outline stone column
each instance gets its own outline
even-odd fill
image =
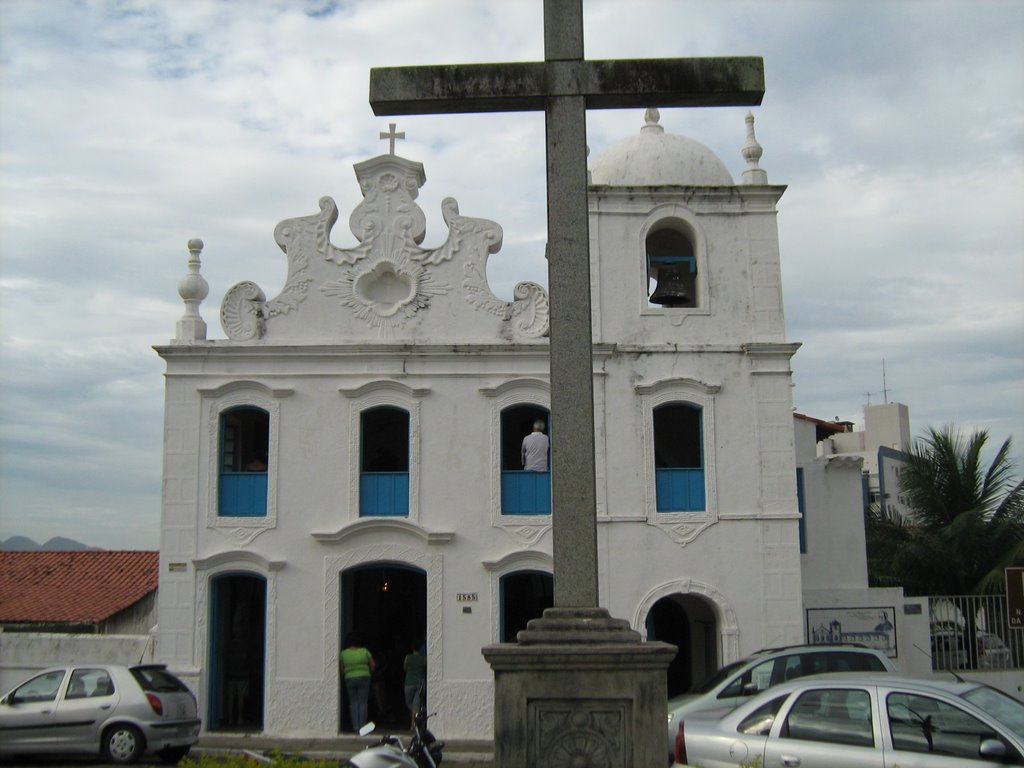
[[[666,765],[667,688],[665,670],[677,651],[675,646],[659,642],[643,642],[624,620],[611,618],[604,608],[550,608],[518,635],[518,642],[492,645],[482,649],[495,677],[495,768],[569,768],[577,765],[598,768],[636,768]]]

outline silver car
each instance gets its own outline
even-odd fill
[[[676,765],[699,765],[705,768],[734,768],[738,765],[793,766],[808,768],[961,768],[972,766],[1024,766],[1024,703],[980,683],[909,678],[865,673],[811,676],[776,686],[723,715],[707,712],[692,714],[679,725],[676,747]]]
[[[184,684],[161,665],[124,666],[105,664],[77,664],[43,670],[0,698],[0,755],[27,754],[32,755],[74,753],[101,756],[113,762],[124,764],[136,762],[147,751],[168,762],[178,762],[198,739],[200,728],[196,699]]]
[[[776,684],[801,677],[829,672],[877,672],[896,671],[893,663],[882,651],[855,644],[836,644],[832,645],[800,645],[762,650],[723,668],[688,693],[670,699],[668,703],[668,729],[667,750],[671,763],[678,722],[692,713],[707,710],[725,710],[742,704],[758,693]]]

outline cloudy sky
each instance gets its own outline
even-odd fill
[[[314,213],[321,195],[333,195],[345,217],[360,199],[351,164],[388,150],[377,137],[390,120],[373,116],[366,99],[370,66],[542,59],[542,0],[167,1],[0,0],[0,538],[66,536],[107,548],[157,548],[159,535],[163,367],[152,346],[169,342],[184,310],[176,289],[186,270],[188,238],[201,237],[210,296],[201,308],[213,338],[223,338],[217,311],[224,292],[239,280],[254,280],[272,297],[284,283],[286,261],[271,237],[279,219]],[[1013,436],[1019,461],[1024,431],[1024,3],[1017,0],[661,0],[584,0],[588,58],[760,55],[765,59],[767,94],[754,116],[770,183],[789,185],[779,215],[788,337],[803,344],[794,361],[795,408],[816,417],[861,421],[864,404],[895,400],[910,405],[913,432],[947,423],[990,430],[994,442]],[[504,248],[490,260],[489,281],[504,298],[524,278],[545,283],[543,119],[538,114],[401,117],[399,154],[424,163],[428,180],[419,200],[428,217],[426,246],[443,242],[440,199],[456,196],[464,214],[497,220],[505,230]],[[710,146],[739,179],[746,108],[662,110],[662,125]],[[640,111],[590,112],[587,137],[593,154],[640,129]],[[334,241],[349,247],[351,235],[339,225]]]

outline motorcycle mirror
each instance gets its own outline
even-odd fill
[[[368,735],[375,730],[375,723],[371,721],[363,725],[359,730],[359,735],[364,736]]]

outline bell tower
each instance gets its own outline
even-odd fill
[[[739,619],[735,633],[720,625],[705,647],[721,649],[720,665],[746,650],[802,640],[796,471],[793,438],[791,359],[799,345],[786,343],[776,207],[786,187],[770,184],[759,164],[762,150],[754,135],[753,115],[746,115],[746,142],[738,125],[736,145],[747,165],[737,185],[724,163],[703,143],[667,131],[657,109],[647,109],[640,132],[611,145],[592,159],[589,194],[596,400],[600,405],[599,466],[607,467],[604,496],[609,520],[640,519],[653,539],[665,538],[676,548],[673,572],[687,575],[666,598],[684,614],[671,620],[697,635],[711,603],[725,604],[708,597],[711,584],[728,593],[733,575],[704,553],[727,550],[734,562],[743,562],[744,584],[759,584],[756,605],[773,605],[760,619]],[[627,572],[635,549],[610,545],[605,555],[608,574]],[[696,655],[679,661],[696,678],[706,672]],[[649,627],[650,639],[677,641]],[[740,603],[752,597],[740,588]],[[637,537],[636,548],[650,545]]]
[[[690,138],[666,132],[657,109],[647,109],[641,131],[605,149],[592,162],[590,201],[593,264],[596,287],[596,337],[606,342],[681,343],[719,343],[778,342],[784,339],[776,205],[786,187],[768,184],[767,173],[758,166],[762,151],[754,135],[753,116],[748,114],[746,143],[741,148],[748,165],[737,185],[723,162],[706,146]]]

